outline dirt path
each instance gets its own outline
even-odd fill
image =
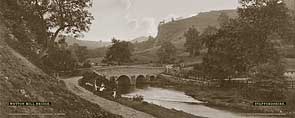
[[[120,115],[124,117],[125,118],[156,118],[151,115],[148,114],[131,108],[120,104],[119,103],[108,100],[95,95],[87,90],[79,86],[78,85],[78,80],[82,78],[80,77],[72,77],[74,78],[63,79],[67,87],[70,91],[84,99],[96,104],[97,104],[103,108],[105,110],[114,114]]]

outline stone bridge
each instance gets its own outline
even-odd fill
[[[98,68],[94,68],[94,71],[98,74],[105,76],[108,80],[114,79],[115,80],[117,84],[124,83],[122,84],[127,84],[136,85],[136,84],[148,81],[152,81],[155,80],[158,74],[165,71],[165,68],[161,67],[147,67],[129,66],[118,66],[116,67],[112,67]]]

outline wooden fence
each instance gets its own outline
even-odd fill
[[[182,78],[182,80],[188,81],[192,81],[190,82],[195,83],[201,86],[208,87],[218,87],[220,82],[221,81],[215,80],[217,81],[206,81],[206,80],[204,77],[200,76],[190,76],[186,77],[180,74],[172,73],[164,73],[167,75],[173,76],[177,78]],[[254,83],[251,80],[235,78],[231,80],[227,80],[223,81],[229,86],[240,88],[241,87],[248,87],[253,86]],[[291,77],[287,79],[287,85],[289,89],[295,89],[295,78],[291,78]]]
[[[290,80],[286,81],[288,82],[288,88],[293,89],[295,89],[295,80]]]

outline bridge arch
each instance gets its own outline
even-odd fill
[[[156,81],[156,76],[155,75],[151,75],[150,77],[150,81]]]
[[[122,75],[117,78],[117,82],[119,87],[130,86],[131,85],[131,81],[129,77],[126,75]]]
[[[146,77],[144,75],[140,75],[136,77],[136,85],[143,84],[146,82]]]

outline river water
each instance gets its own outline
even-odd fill
[[[180,91],[177,91],[172,89],[160,88],[148,86],[139,88],[132,87],[127,90],[126,89],[124,94],[121,95],[124,97],[132,97],[138,95],[140,95],[144,97],[144,101],[158,105],[159,105],[166,108],[179,110],[188,113],[198,116],[200,116],[210,118],[268,118],[271,116],[249,116],[245,114],[236,112],[219,109],[206,106],[204,102],[200,101],[197,100],[189,96],[185,95],[185,93]],[[283,118],[281,117],[275,116],[277,117],[270,117],[273,118]]]

